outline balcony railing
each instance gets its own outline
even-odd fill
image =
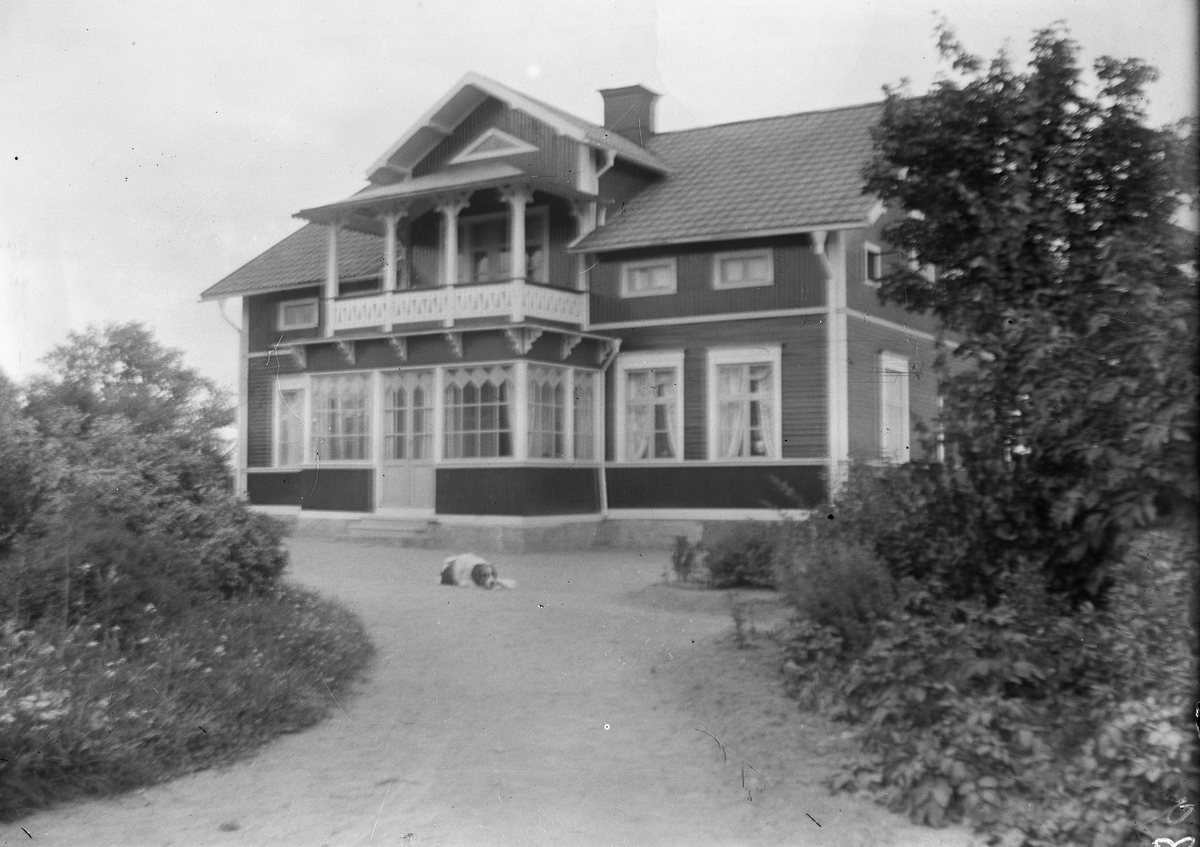
[[[438,321],[449,327],[459,320],[486,318],[503,318],[516,321],[528,319],[544,319],[584,326],[588,320],[588,298],[586,293],[515,281],[398,291],[331,301],[326,323],[332,332],[389,325],[393,326]]]

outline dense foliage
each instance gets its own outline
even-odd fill
[[[1028,71],[1018,72],[1003,55],[989,64],[967,53],[945,29],[939,46],[952,71],[922,97],[891,89],[876,136],[877,156],[866,172],[866,190],[908,216],[885,229],[884,237],[916,262],[895,262],[881,284],[882,298],[934,314],[959,343],[942,363],[946,444],[961,466],[982,529],[966,563],[988,563],[984,583],[1032,561],[1045,568],[1052,588],[1078,599],[1098,596],[1130,530],[1153,522],[1165,498],[1196,499],[1197,488],[1192,453],[1196,434],[1195,289],[1192,239],[1180,239],[1171,221],[1181,187],[1195,195],[1195,175],[1177,131],[1149,129],[1141,109],[1144,87],[1156,74],[1140,61],[1103,58],[1095,63],[1096,91],[1089,95],[1074,44],[1059,28],[1037,33]],[[935,266],[936,276],[920,272],[920,266]]]
[[[229,406],[212,383],[182,365],[180,353],[160,347],[143,327],[131,323],[74,335],[46,359],[51,369],[20,392],[0,378],[0,817],[11,817],[39,804],[92,791],[117,790],[225,759],[279,733],[319,720],[332,703],[332,694],[357,676],[371,652],[360,623],[342,608],[288,587],[278,580],[288,563],[278,524],[236,499],[219,428],[229,422]]]

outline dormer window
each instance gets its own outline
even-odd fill
[[[538,152],[537,147],[498,129],[490,128],[468,145],[447,163],[452,165],[494,158]]]

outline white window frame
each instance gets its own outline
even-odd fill
[[[273,398],[272,431],[272,467],[277,468],[290,468],[304,466],[309,460],[310,395],[308,376],[297,375],[277,377]],[[285,464],[282,460],[279,434],[284,414],[298,415],[301,422],[301,453],[300,464]],[[286,409],[283,400],[283,392],[298,391],[302,393],[300,409]]]
[[[904,464],[911,460],[911,376],[909,358],[885,351],[880,353],[879,360],[880,389],[879,394],[879,413],[880,457],[883,461],[896,464]],[[891,374],[897,374],[901,387],[902,425],[901,436],[902,452],[898,457],[885,454],[885,447],[888,441],[887,435],[884,393],[889,385],[895,384]]]
[[[871,242],[865,242],[863,246],[863,280],[866,285],[875,288],[879,288],[883,274],[883,252],[880,246]],[[879,267],[879,274],[876,278],[871,276],[871,271],[872,257],[875,257]]]
[[[366,428],[363,434],[366,439],[365,457],[350,459],[342,458],[334,459],[323,455],[319,464],[358,466],[375,464],[381,447],[377,442],[381,412],[378,406],[381,396],[377,371],[355,371],[333,371],[308,374],[309,379],[306,400],[310,415],[307,421],[306,432],[307,436],[305,458],[308,463],[314,462],[316,453],[312,444],[318,437],[315,418],[318,411],[314,406],[313,399],[316,393],[313,383],[320,379],[344,377],[366,377],[365,397],[366,405]]]
[[[748,347],[728,348],[712,348],[707,351],[706,373],[707,431],[707,454],[710,461],[731,462],[778,462],[782,457],[782,378],[781,374],[782,344],[765,344]],[[772,369],[772,442],[770,446],[771,456],[719,457],[719,411],[717,369],[725,365],[747,365],[768,363]]]
[[[320,315],[319,298],[312,297],[281,301],[276,305],[276,330],[281,331],[288,331],[310,329],[315,328],[319,325]],[[301,305],[313,307],[314,317],[311,322],[306,322],[294,324],[285,324],[284,317],[287,307],[296,307]]]
[[[672,256],[626,262],[622,263],[620,269],[620,298],[630,298],[671,295],[677,293],[678,285],[676,257]],[[669,290],[658,290],[634,292],[629,290],[629,280],[631,272],[663,265],[669,265],[671,277],[671,285]]]
[[[618,461],[624,461],[651,464],[682,463],[684,454],[684,350],[666,350],[623,353],[619,355],[616,363],[614,400],[616,404],[615,448],[614,453]],[[675,402],[676,438],[679,446],[678,455],[673,457],[638,459],[630,459],[625,456],[627,408],[625,404],[628,385],[628,374],[632,371],[668,369],[673,367],[678,375]]]
[[[766,287],[774,284],[773,248],[732,251],[713,254],[712,271],[712,287],[716,290],[735,289],[755,287]],[[722,261],[753,258],[765,258],[767,263],[767,278],[763,280],[754,280],[731,283],[723,281],[721,275]]]

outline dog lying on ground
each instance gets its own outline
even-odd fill
[[[445,558],[441,574],[441,584],[460,587],[469,587],[473,584],[489,590],[497,587],[509,589],[516,588],[515,580],[500,578],[494,566],[472,552]]]

